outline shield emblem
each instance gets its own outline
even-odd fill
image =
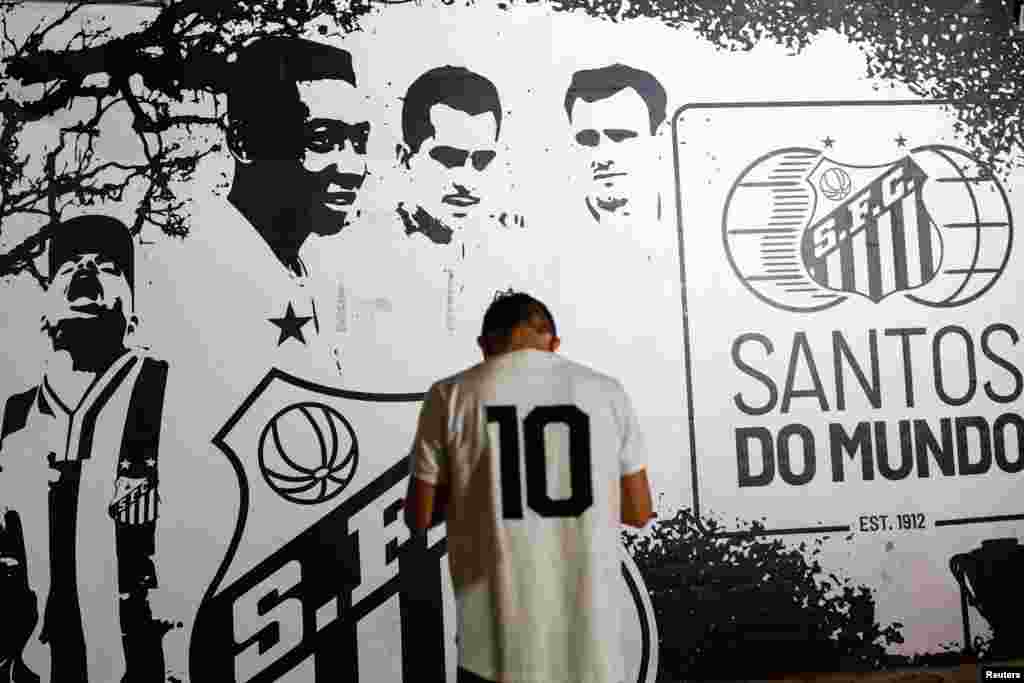
[[[443,525],[418,538],[410,535],[402,520],[400,500],[405,496],[409,470],[407,454],[413,438],[422,394],[365,394],[319,385],[274,369],[263,379],[212,440],[230,460],[239,479],[240,499],[238,520],[228,550],[198,610],[190,644],[189,665],[192,680],[226,682],[361,680],[406,682],[415,680],[454,681],[457,661],[455,603],[448,566]],[[653,683],[657,672],[657,630],[648,593],[632,559],[622,551],[622,589],[628,681]]]
[[[877,166],[857,166],[838,163],[822,155],[804,180],[814,198],[814,213],[803,234],[801,252],[805,268],[815,282],[828,290],[858,294],[876,303],[891,294],[921,287],[934,279],[942,260],[942,241],[940,233],[925,204],[922,191],[928,176],[909,154],[896,162]]]

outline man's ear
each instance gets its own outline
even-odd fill
[[[139,321],[138,316],[133,314],[128,318],[127,323],[126,332],[126,336],[133,334],[136,330],[138,326]]]
[[[226,132],[226,140],[227,146],[231,154],[238,163],[249,164],[252,160],[240,129],[240,124],[236,121],[229,119]]]
[[[549,351],[553,353],[558,351],[560,347],[560,338],[556,336],[552,336],[551,341],[549,347]]]
[[[477,339],[477,343],[481,351],[485,357],[488,355],[488,350],[486,340],[484,336],[479,336]]]
[[[409,162],[414,153],[412,151],[408,146],[403,143],[398,143],[395,147],[396,161],[404,168],[408,170],[410,166]]]

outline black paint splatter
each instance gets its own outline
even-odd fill
[[[404,226],[406,235],[412,235],[418,233],[422,234],[436,244],[449,244],[452,240],[453,230],[431,215],[421,207],[417,207],[415,212],[411,214],[402,202],[395,208]]]
[[[720,523],[711,518],[696,519],[687,508],[671,518],[653,523],[653,533],[643,537],[626,531],[623,540],[640,570],[650,594],[660,632],[658,681],[763,678],[766,673],[876,669],[886,665],[886,645],[903,642],[900,622],[883,626],[876,620],[873,590],[827,572],[816,558],[828,536],[788,548],[781,540],[760,537],[764,525],[753,521],[748,531],[736,536],[720,536]]]
[[[179,186],[191,179],[201,158],[217,151],[226,123],[216,100],[230,80],[228,67],[238,47],[254,38],[271,35],[299,36],[313,22],[329,23],[345,34],[359,29],[359,18],[388,6],[363,0],[340,4],[333,0],[178,0],[161,8],[150,23],[128,35],[112,38],[107,30],[85,22],[59,49],[42,49],[43,42],[59,28],[76,21],[84,3],[74,3],[22,39],[11,38],[6,23],[24,2],[0,3],[0,30],[5,52],[0,62],[0,225],[15,216],[49,219],[41,230],[0,256],[0,276],[26,271],[43,282],[32,261],[44,252],[50,229],[70,207],[122,201],[129,189],[142,190],[131,229],[136,235],[148,224],[176,237],[188,234],[188,203]],[[724,51],[748,50],[767,40],[799,52],[825,31],[837,31],[866,53],[867,75],[903,85],[923,97],[955,100],[960,134],[976,156],[1001,174],[1024,163],[1020,151],[1024,130],[1024,40],[1011,38],[1009,14],[1000,0],[979,4],[983,11],[968,14],[962,0],[788,0],[784,2],[752,0],[548,0],[555,12],[579,12],[617,22],[654,17],[673,28],[685,28]],[[78,102],[94,103],[90,114],[62,128],[53,148],[44,154],[44,170],[38,178],[25,175],[29,152],[17,148],[26,125],[53,118]],[[128,159],[98,159],[94,145],[116,102],[123,102],[131,109],[137,154]],[[22,86],[45,85],[43,95],[24,97]],[[512,13],[518,5],[536,5],[534,0],[504,3]]]
[[[85,22],[56,50],[41,47],[56,31],[80,21],[85,2],[74,2],[24,36],[16,39],[7,28],[23,1],[0,4],[0,37],[5,45],[0,66],[0,225],[17,216],[48,219],[47,225],[0,257],[0,276],[28,271],[43,285],[45,280],[32,262],[43,253],[52,229],[70,207],[121,202],[129,191],[141,191],[131,230],[137,236],[147,224],[171,236],[187,236],[189,196],[179,188],[192,179],[200,160],[221,149],[219,142],[228,126],[217,96],[225,94],[233,75],[230,67],[240,47],[256,38],[274,35],[297,37],[315,20],[328,20],[345,32],[358,30],[357,19],[371,11],[371,4],[357,1],[340,8],[334,0],[291,0],[269,3],[258,0],[179,0],[164,7],[142,29],[111,39],[109,29]],[[39,149],[19,150],[17,143],[28,125],[65,116],[72,104],[93,103],[86,115],[62,127],[45,156],[43,173],[36,178],[25,174],[30,155],[40,155]],[[112,125],[110,112],[123,103],[130,109],[136,148],[119,159],[102,159],[96,153],[96,142],[102,130]],[[32,85],[44,85],[43,95],[35,96]]]
[[[863,51],[867,58],[867,75],[903,84],[920,97],[959,101],[955,108],[966,142],[980,159],[1002,172],[1024,164],[1020,151],[1024,135],[1024,38],[1012,36],[1010,14],[1001,0],[990,0],[978,5],[981,9],[970,13],[962,0],[870,0],[851,2],[840,0],[792,0],[784,3],[761,0],[698,0],[683,3],[676,0],[550,0],[556,11],[582,12],[597,18],[620,22],[641,18],[655,18],[674,28],[688,28],[721,50],[744,51],[769,40],[796,52],[808,46],[819,34],[831,30],[844,36]]]

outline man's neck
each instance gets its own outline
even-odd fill
[[[283,205],[275,199],[281,196],[281,189],[253,179],[244,181],[245,176],[236,178],[228,197],[229,201],[245,218],[260,235],[279,261],[291,272],[296,275],[305,275],[305,269],[299,256],[300,249],[310,233],[305,218],[298,209]]]
[[[55,352],[46,363],[45,375],[48,386],[57,396],[62,404],[72,411],[78,406],[87,389],[95,379],[98,373],[74,369],[70,355],[66,352]]]
[[[73,410],[79,405],[84,395],[93,382],[108,369],[112,363],[124,353],[124,348],[118,352],[111,353],[109,361],[96,368],[84,369],[77,367],[70,353],[64,350],[54,351],[46,361],[45,370],[46,381],[50,388],[68,409]]]
[[[641,197],[642,201],[631,200],[616,211],[612,212],[597,206],[592,202],[590,197],[585,197],[584,202],[588,211],[596,222],[610,224],[620,224],[630,226],[637,223],[662,221],[663,211],[661,192],[656,192],[650,197]]]

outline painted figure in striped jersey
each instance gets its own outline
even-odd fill
[[[4,605],[5,629],[0,644],[0,681],[165,681],[163,638],[171,626],[152,617],[149,593],[158,586],[154,561],[158,499],[157,461],[167,363],[125,346],[138,321],[134,313],[134,245],[129,231],[121,222],[105,216],[86,215],[58,224],[49,244],[49,282],[42,325],[51,349],[39,385],[9,397],[4,405],[0,438],[0,566],[0,604]]]

